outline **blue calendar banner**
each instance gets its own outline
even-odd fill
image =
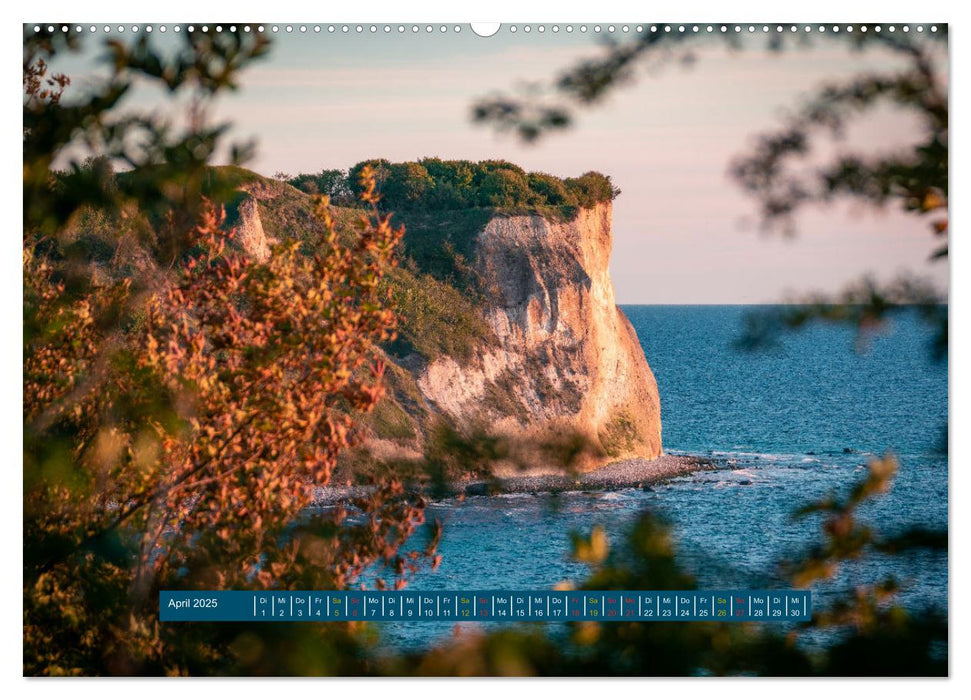
[[[805,621],[811,619],[812,599],[809,590],[642,591],[512,591],[508,590],[434,591],[178,591],[160,591],[160,621],[167,622],[220,621],[227,622],[318,622],[354,620],[387,622],[538,621],[721,621],[758,622]]]

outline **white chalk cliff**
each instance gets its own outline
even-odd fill
[[[495,215],[476,239],[474,263],[485,299],[483,313],[499,341],[496,347],[487,347],[466,363],[447,357],[438,358],[417,372],[417,385],[428,403],[459,423],[486,420],[497,432],[543,437],[575,431],[602,447],[602,462],[631,457],[654,458],[662,453],[660,407],[656,383],[631,324],[616,305],[608,268],[612,244],[611,223],[612,206],[608,203],[581,210],[573,221],[555,222],[538,215]]]

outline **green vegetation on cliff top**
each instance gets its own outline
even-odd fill
[[[348,170],[323,170],[316,174],[277,175],[295,187],[310,194],[327,194],[335,204],[354,204],[358,190],[359,173],[366,166],[373,168],[382,196],[382,207],[397,212],[412,210],[430,211],[459,210],[481,207],[496,209],[528,210],[552,207],[591,207],[599,203],[610,201],[620,194],[608,176],[592,171],[575,178],[560,178],[546,173],[526,171],[515,164],[502,160],[487,160],[476,162],[465,160],[449,160],[433,157],[413,161],[393,163],[385,159],[371,159],[359,162]]]

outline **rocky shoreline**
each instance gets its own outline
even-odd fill
[[[719,469],[718,463],[704,457],[684,455],[662,455],[652,460],[632,459],[616,462],[591,471],[577,474],[568,474],[560,472],[529,473],[488,480],[470,480],[451,484],[447,490],[451,496],[486,496],[513,493],[541,493],[632,488],[645,488],[665,480],[701,471]],[[319,488],[314,499],[314,506],[326,506],[348,501],[366,495],[368,486],[328,486]]]

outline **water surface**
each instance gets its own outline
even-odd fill
[[[946,528],[948,495],[946,443],[947,405],[947,364],[930,360],[928,330],[916,317],[903,317],[859,353],[854,333],[842,327],[820,326],[785,337],[780,350],[767,354],[742,352],[734,346],[750,306],[624,306],[658,381],[662,407],[663,439],[665,451],[710,456],[723,461],[729,468],[675,479],[646,492],[637,489],[557,495],[516,494],[434,503],[427,514],[444,522],[440,568],[421,572],[409,586],[414,589],[547,588],[563,580],[582,581],[588,569],[569,559],[571,531],[588,532],[595,524],[604,526],[616,544],[641,512],[649,508],[671,522],[683,565],[696,575],[700,587],[721,588],[781,586],[776,563],[797,555],[818,536],[818,520],[793,521],[790,514],[799,506],[834,491],[844,491],[864,474],[868,458],[892,450],[902,465],[891,492],[861,511],[878,528],[891,532],[915,525]],[[844,568],[836,581],[813,589],[822,604],[838,590],[892,574],[908,586],[903,598],[909,605],[947,607],[947,560],[942,553],[911,558],[869,559]],[[452,623],[385,624],[385,643],[398,648],[418,648],[434,644],[452,631]]]

